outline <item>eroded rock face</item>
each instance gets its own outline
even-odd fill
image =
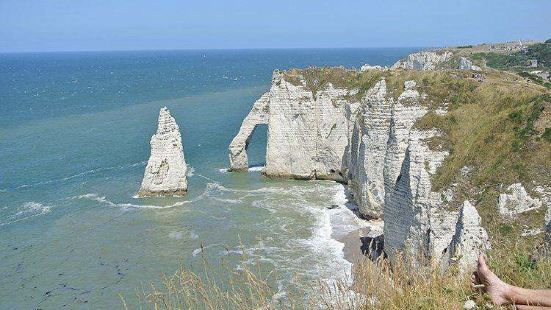
[[[268,124],[268,136],[265,175],[279,177],[288,177],[300,179],[324,179],[343,180],[342,171],[344,154],[349,139],[350,115],[355,113],[355,104],[348,101],[347,96],[351,91],[337,88],[330,84],[314,93],[305,84],[295,85],[287,81],[276,71],[274,74],[271,89],[256,102],[244,121],[237,136],[232,141],[229,148],[230,154],[230,170],[246,170],[248,166],[246,148],[255,128],[260,124]]]
[[[432,191],[431,178],[449,154],[447,150],[431,150],[428,142],[444,133],[437,130],[417,130],[413,125],[430,110],[420,102],[425,98],[419,94],[415,81],[405,81],[403,93],[396,98],[390,94],[384,78],[378,81],[356,102],[354,90],[339,89],[330,84],[313,93],[304,83],[289,82],[276,72],[270,91],[257,102],[245,122],[229,149],[233,167],[246,167],[246,156],[239,155],[246,149],[246,142],[254,126],[259,123],[268,122],[268,141],[266,167],[265,173],[270,176],[301,178],[333,179],[347,182],[349,191],[361,214],[368,218],[384,218],[384,252],[393,260],[399,252],[414,257],[421,255],[445,266],[450,263],[450,246],[453,246],[454,255],[469,248],[468,240],[475,230],[476,217],[472,215],[472,206],[464,205],[461,212],[443,208],[451,200],[441,193]],[[451,57],[451,53],[422,52],[407,58],[410,62],[399,64],[405,68],[428,70]],[[476,238],[485,240],[483,233]]]
[[[538,199],[530,197],[521,183],[516,183],[511,185],[507,188],[506,192],[499,195],[498,206],[499,211],[501,215],[512,217],[521,213],[536,209],[542,207],[542,202]]]
[[[232,141],[229,147],[230,170],[235,171],[244,171],[248,169],[248,159],[246,151],[250,140],[257,126],[263,124],[268,124],[269,114],[270,93],[266,93],[254,103],[251,110],[242,123],[239,132]]]
[[[547,206],[547,209],[545,217],[545,239],[549,247],[551,247],[551,204],[550,202]]]
[[[343,180],[341,169],[345,149],[348,143],[348,136],[349,120],[346,113],[348,102],[345,96],[349,94],[348,90],[337,88],[330,84],[314,93],[304,85],[294,85],[276,74],[270,90],[268,137],[265,172],[268,176],[289,177],[301,179],[326,179]]]
[[[462,272],[471,271],[476,268],[478,256],[489,249],[489,240],[487,232],[481,225],[481,219],[476,209],[469,201],[465,201],[461,209],[455,228],[455,233],[450,244],[448,249],[449,255],[449,263],[456,262]]]
[[[448,154],[448,151],[433,151],[427,146],[427,141],[433,137],[442,134],[435,130],[422,131],[413,129],[410,133],[407,147],[398,178],[386,196],[384,207],[384,221],[385,251],[391,260],[399,253],[403,253],[409,257],[420,255],[426,258],[436,258],[441,256],[439,249],[445,244],[449,244],[452,233],[446,243],[447,236],[438,235],[440,243],[436,246],[433,231],[444,231],[438,224],[443,223],[450,223],[449,219],[439,218],[440,213],[433,211],[439,209],[442,204],[441,195],[437,192],[432,192],[430,179]]]
[[[460,57],[459,68],[461,70],[471,70],[480,71],[481,69],[481,68],[473,64],[471,60],[470,60],[465,57]]]
[[[388,69],[388,67],[384,66],[374,65],[374,66],[367,64],[365,64],[361,66],[360,71],[377,70],[383,71]]]
[[[138,195],[141,197],[161,195],[181,195],[186,193],[187,189],[187,178],[186,180],[187,167],[185,162],[181,137],[178,125],[165,106],[160,111],[157,131],[152,137],[150,141],[151,149],[151,154],[146,167],[143,180]]]
[[[383,172],[391,115],[391,108],[393,104],[392,98],[387,99],[386,81],[384,79],[376,83],[374,87],[368,90],[361,103],[361,107],[356,116],[353,135],[352,134],[351,163],[348,184],[354,194],[354,200],[359,207],[359,210],[364,216],[372,218],[378,218],[382,216],[382,205],[384,202],[384,189]]]
[[[414,53],[409,55],[406,59],[401,60],[395,63],[391,68],[394,69],[433,70],[437,69],[438,65],[451,59],[454,53],[447,51],[424,51],[422,52]]]

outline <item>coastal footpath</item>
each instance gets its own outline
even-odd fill
[[[340,68],[309,68],[300,70],[274,71],[271,88],[256,101],[229,147],[231,171],[247,171],[247,147],[257,125],[268,124],[268,132],[265,174],[269,177],[334,180],[346,184],[350,200],[356,204],[358,215],[369,221],[384,219],[384,228],[382,236],[384,253],[392,260],[402,254],[415,260],[421,257],[444,269],[453,264],[465,271],[474,266],[476,257],[507,238],[524,238],[528,244],[541,244],[546,235],[549,241],[551,213],[551,98],[548,88],[514,73],[490,68],[482,58],[472,53],[477,47],[418,52],[399,61],[390,68],[366,65],[359,70]]]

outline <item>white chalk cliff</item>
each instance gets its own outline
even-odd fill
[[[432,191],[431,178],[449,154],[447,150],[430,150],[428,141],[443,134],[436,129],[424,130],[415,129],[414,124],[430,110],[421,103],[423,95],[418,92],[416,81],[405,81],[403,91],[393,96],[384,77],[377,81],[358,98],[358,89],[343,89],[328,83],[314,92],[306,84],[286,81],[284,75],[275,71],[271,89],[256,102],[230,146],[230,163],[233,170],[247,169],[246,150],[247,144],[257,124],[268,124],[268,136],[265,174],[269,176],[305,179],[332,179],[347,183],[351,199],[359,206],[359,211],[364,217],[372,219],[384,218],[384,250],[391,260],[399,253],[420,254],[445,267],[456,261],[462,269],[472,266],[471,258],[488,246],[488,238],[474,207],[466,201],[461,210],[448,208],[441,192]],[[422,52],[396,64],[398,68],[427,70],[451,58],[451,53]],[[367,68],[363,70],[375,70],[380,72],[379,68]],[[470,250],[478,246],[476,253]]]
[[[268,136],[265,173],[269,176],[288,177],[303,179],[325,179],[342,180],[341,171],[344,150],[348,143],[348,136],[349,120],[346,115],[346,109],[351,107],[345,97],[349,94],[348,90],[336,88],[329,84],[326,88],[314,93],[304,85],[295,85],[285,80],[276,70],[270,91],[266,93],[254,104],[252,109],[243,122],[238,134],[232,141],[229,148],[230,170],[246,170],[248,166],[246,151],[250,139],[256,126],[260,124],[268,124]]]
[[[178,125],[165,106],[160,111],[159,115],[157,132],[153,135],[150,141],[151,149],[151,155],[146,166],[144,176],[138,196],[143,197],[161,195],[181,195],[186,193],[187,189],[187,181],[186,176],[187,170],[181,136]]]
[[[451,59],[453,55],[453,53],[449,51],[423,51],[421,52],[413,53],[409,55],[406,59],[401,60],[395,63],[391,68],[394,69],[403,69],[426,70],[435,70],[439,64],[443,63]]]

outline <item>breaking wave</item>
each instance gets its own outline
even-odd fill
[[[93,193],[86,194],[70,197],[70,199],[87,200],[94,201],[113,207],[117,207],[127,209],[137,208],[152,209],[168,209],[183,205],[192,202],[190,201],[183,201],[177,202],[173,204],[164,206],[150,205],[143,205],[127,203],[115,203],[109,200],[104,196]]]

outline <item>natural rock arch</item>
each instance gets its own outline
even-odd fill
[[[264,124],[268,124],[269,114],[269,93],[265,93],[262,97],[255,102],[251,110],[244,120],[237,135],[233,139],[229,147],[230,171],[248,171],[248,163],[247,148],[257,126]]]

